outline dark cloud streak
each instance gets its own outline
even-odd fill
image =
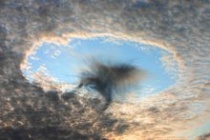
[[[89,84],[93,84],[97,87],[95,88],[106,100],[108,104],[112,101],[112,97],[113,91],[118,92],[116,91],[121,89],[120,88],[126,87],[129,85],[130,88],[135,85],[141,80],[142,80],[145,75],[145,72],[136,67],[131,64],[121,63],[117,63],[113,64],[109,63],[105,63],[97,61],[91,61],[88,70],[84,71],[81,72],[81,77],[82,77],[79,84],[77,88],[81,88],[82,86],[86,86]]]

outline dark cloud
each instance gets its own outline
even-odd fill
[[[205,134],[201,136],[198,137],[197,140],[206,140],[210,139],[210,133],[206,133],[208,134]]]
[[[91,84],[94,85],[96,90],[106,99],[107,103],[111,103],[112,99],[113,90],[116,95],[118,89],[123,88],[125,91],[125,87],[131,87],[138,84],[139,81],[142,80],[145,75],[146,72],[130,64],[120,63],[115,63],[111,62],[109,63],[96,61],[97,58],[95,58],[95,61],[93,60],[90,65],[88,69],[89,70],[83,71],[81,73],[81,79],[79,84],[77,88],[81,88],[82,86],[86,86]]]

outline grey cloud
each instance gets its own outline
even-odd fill
[[[208,140],[210,137],[210,133],[206,133],[208,134],[205,134],[201,136],[198,137],[197,140]]]
[[[36,1],[30,1],[20,0],[16,1],[9,0],[5,1],[0,1],[0,91],[0,106],[1,110],[0,119],[1,137],[7,133],[7,127],[13,135],[18,133],[12,129],[23,127],[26,132],[34,137],[29,128],[33,126],[38,131],[41,126],[46,126],[50,124],[54,127],[59,127],[66,130],[70,133],[79,134],[91,138],[120,136],[114,132],[118,131],[117,127],[120,121],[126,124],[124,137],[128,137],[132,135],[132,130],[138,131],[139,136],[146,138],[152,138],[161,136],[167,138],[172,135],[166,135],[172,131],[176,132],[186,124],[186,120],[180,116],[180,110],[187,113],[187,102],[196,102],[203,101],[203,105],[208,105],[209,99],[205,97],[209,94],[209,87],[205,84],[209,82],[210,68],[209,58],[210,48],[209,43],[210,39],[209,18],[210,12],[209,1],[205,0],[197,1],[140,1],[134,0],[130,1],[124,0],[107,1],[89,0],[80,1],[82,0]],[[25,53],[32,47],[35,42],[40,40],[44,36],[54,37],[56,36],[60,37],[67,33],[84,33],[88,34],[101,33],[108,33],[116,35],[121,34],[130,37],[148,40],[159,43],[163,42],[164,45],[169,44],[173,52],[181,58],[184,68],[180,70],[181,74],[180,79],[174,87],[163,93],[159,96],[151,99],[149,103],[144,102],[143,104],[147,104],[151,103],[158,108],[158,117],[149,112],[146,107],[140,110],[132,115],[128,113],[124,118],[118,114],[114,117],[99,113],[91,109],[90,102],[86,99],[80,99],[77,97],[72,97],[72,102],[52,101],[46,97],[44,91],[39,87],[29,84],[22,75],[20,68],[20,64],[24,58]],[[209,114],[207,111],[191,121],[196,121],[205,116],[208,118]],[[151,123],[138,122],[137,120],[142,118],[149,119]],[[166,119],[170,120],[167,125],[167,129],[156,127],[166,124]],[[180,127],[173,126],[178,123]],[[74,137],[72,134],[66,137]],[[39,139],[45,139],[41,135]],[[87,108],[83,108],[85,103]],[[145,116],[141,115],[143,111]],[[26,137],[21,135],[20,138]],[[136,122],[139,127],[136,127]],[[151,132],[158,132],[154,134]],[[107,135],[112,133],[114,135]]]

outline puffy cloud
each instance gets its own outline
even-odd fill
[[[153,1],[147,0],[143,1],[135,0],[130,1],[124,0],[107,1],[91,0],[82,0],[36,1],[27,1],[23,0],[15,1],[10,0],[0,2],[0,87],[0,105],[1,111],[0,118],[1,138],[8,128],[23,127],[28,134],[17,137],[27,137],[29,134],[35,137],[29,129],[33,126],[34,128],[46,127],[49,122],[52,126],[66,128],[71,135],[66,137],[72,137],[78,135],[97,139],[99,137],[126,139],[131,138],[135,139],[139,138],[150,139],[155,138],[159,139],[166,138],[185,138],[184,133],[181,137],[177,135],[179,132],[201,123],[205,123],[205,119],[209,118],[209,110],[207,109],[194,117],[183,117],[183,112],[186,116],[191,110],[188,104],[200,103],[204,106],[209,106],[209,94],[210,66],[209,59],[210,48],[209,43],[210,39],[209,18],[210,13],[209,5],[209,1]],[[26,61],[27,56],[31,54],[43,40],[60,44],[66,44],[69,38],[74,37],[85,38],[105,35],[126,39],[144,43],[148,43],[162,48],[171,53],[179,68],[179,78],[175,86],[160,94],[144,100],[138,104],[123,103],[117,104],[114,103],[109,109],[110,114],[96,112],[93,108],[95,104],[86,99],[80,99],[77,97],[72,97],[69,102],[59,102],[51,101],[40,87],[28,83],[22,75],[20,68],[24,69],[24,61]],[[122,133],[119,133],[120,128],[124,128]],[[45,138],[41,135],[38,139]]]

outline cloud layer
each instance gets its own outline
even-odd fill
[[[18,0],[20,1],[4,0],[0,2],[0,67],[0,106],[1,110],[0,119],[1,134],[14,128],[24,128],[26,132],[34,137],[29,128],[33,127],[38,130],[41,126],[45,127],[49,124],[62,132],[61,130],[66,129],[71,135],[76,134],[87,137],[96,138],[100,137],[126,139],[131,138],[136,139],[140,138],[145,139],[154,138],[158,139],[169,138],[188,139],[182,132],[187,129],[195,128],[207,121],[210,116],[209,110],[210,72],[210,48],[209,44],[210,38],[210,7],[209,9],[210,2],[206,0],[198,1],[167,1],[133,0],[129,1],[125,0],[106,1],[92,0],[77,0],[41,1],[43,0],[32,1]],[[74,97],[68,102],[63,102],[52,97],[37,86],[29,84],[22,75],[20,67],[27,55],[43,40],[66,44],[69,37],[91,37],[105,34],[125,39],[137,41],[145,43],[154,44],[165,49],[173,54],[173,58],[178,62],[179,70],[179,80],[174,87],[158,95],[145,100],[138,104],[127,104],[113,103],[106,113],[100,113],[94,110],[94,102]],[[193,104],[205,107],[200,113],[194,113]],[[47,115],[42,113],[48,111]]]

